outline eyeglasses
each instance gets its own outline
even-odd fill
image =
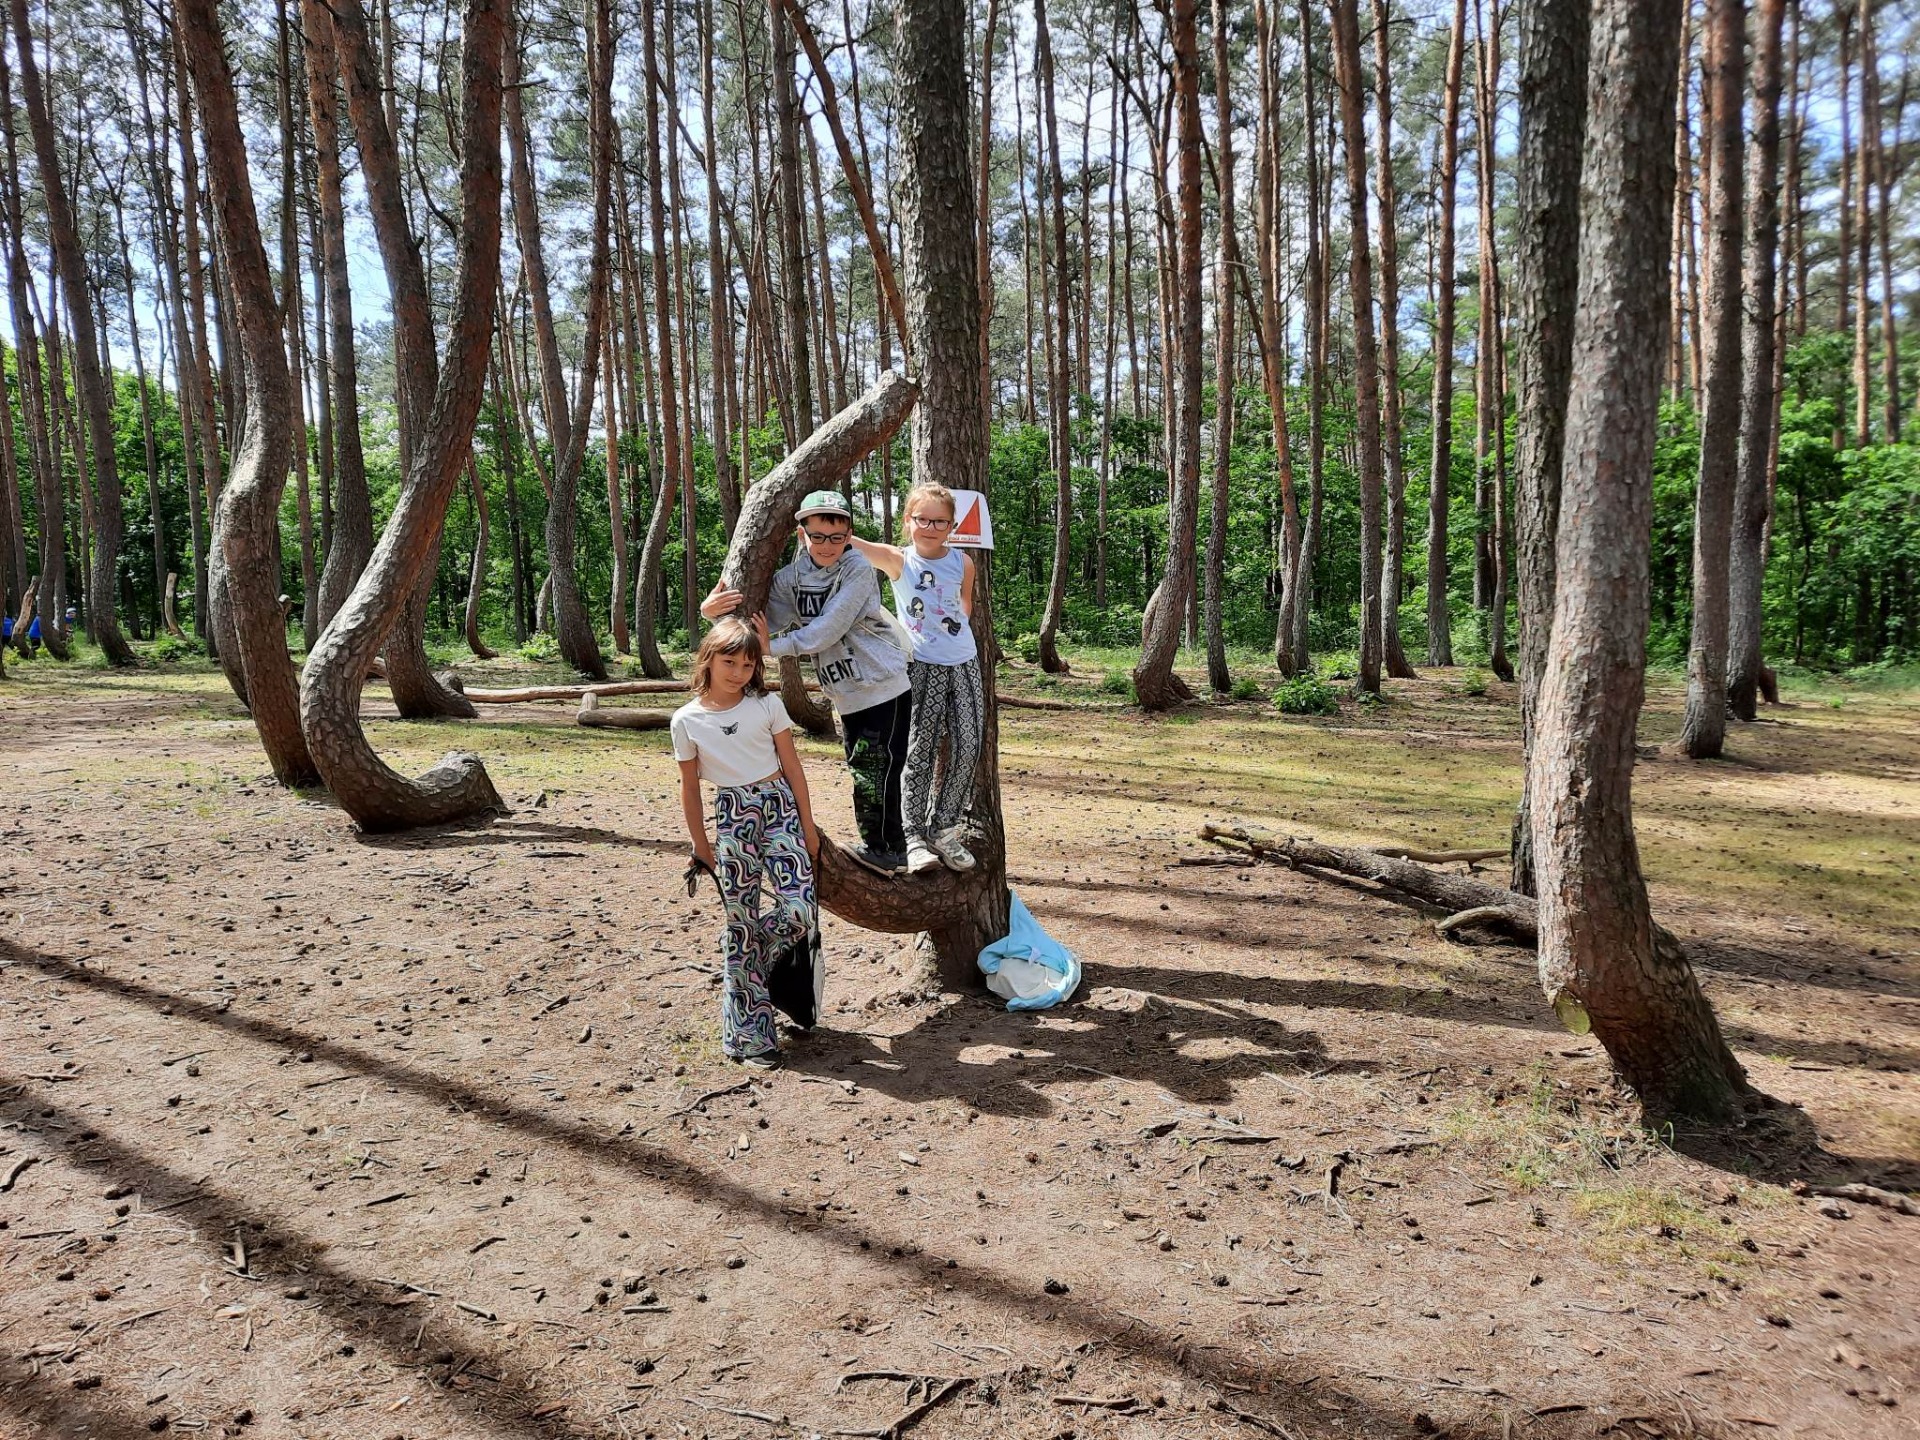
[[[919,528],[938,530],[949,528],[953,523],[952,518],[927,517],[919,515],[911,515],[909,519],[911,524]]]
[[[826,533],[808,530],[804,533],[809,542],[833,545],[846,543],[850,537],[850,532],[843,531]]]

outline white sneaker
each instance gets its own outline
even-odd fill
[[[974,868],[976,861],[975,857],[962,842],[957,828],[948,830],[931,838],[931,845],[941,861],[950,869],[963,872]]]
[[[943,858],[925,843],[917,840],[909,843],[906,861],[906,869],[911,873],[923,873],[940,868]]]

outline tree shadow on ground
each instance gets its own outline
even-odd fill
[[[476,826],[471,820],[456,825],[383,834],[355,833],[353,840],[366,848],[402,853],[512,845],[596,844],[684,855],[688,849],[686,841],[636,836],[598,826],[582,826],[504,816]]]
[[[458,1084],[429,1071],[306,1031],[132,979],[97,972],[80,963],[26,950],[0,937],[0,963],[19,965],[94,993],[288,1052],[305,1052],[367,1078],[380,1080],[438,1107],[453,1106],[474,1119],[552,1144],[584,1163],[620,1166],[637,1182],[753,1219],[785,1232],[789,1215],[776,1193],[761,1193],[636,1136],[609,1136],[604,1127],[532,1112],[502,1096]],[[1301,1360],[1247,1359],[1194,1347],[1172,1329],[1148,1326],[1097,1300],[1054,1296],[924,1254],[914,1234],[896,1233],[829,1211],[808,1234],[816,1242],[897,1271],[902,1283],[948,1285],[985,1305],[1039,1322],[1048,1320],[1237,1398],[1250,1411],[1257,1390],[1262,1419],[1392,1438],[1427,1433],[1412,1414],[1391,1413],[1326,1381]],[[333,1293],[327,1308],[348,1323],[365,1326],[397,1352],[401,1347],[381,1316],[358,1313],[363,1302],[359,1281],[333,1268],[310,1242],[277,1229],[275,1252],[315,1266]],[[175,1182],[129,1149],[97,1135],[73,1163],[108,1169],[104,1156],[153,1170],[156,1189]],[[245,1222],[248,1209],[228,1200],[204,1195],[179,1209],[208,1206],[210,1226]],[[551,1433],[495,1405],[480,1410],[503,1434],[540,1435]],[[51,1087],[19,1079],[17,1105],[59,1113],[45,1098]],[[75,1117],[93,1131],[100,1127],[97,1117]],[[1494,1431],[1469,1428],[1463,1437]]]

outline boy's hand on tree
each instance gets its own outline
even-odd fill
[[[771,638],[769,626],[764,613],[756,613],[752,618],[752,626],[759,640],[763,656],[770,652]]]

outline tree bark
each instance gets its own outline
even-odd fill
[[[1382,661],[1389,677],[1400,679],[1418,678],[1404,651],[1399,622],[1404,570],[1405,524],[1405,477],[1400,379],[1399,326],[1398,212],[1393,160],[1390,28],[1387,0],[1373,0],[1372,11],[1375,65],[1375,120],[1377,141],[1376,186],[1379,211],[1381,417],[1385,475],[1385,521],[1381,611]]]
[[[791,366],[790,384],[795,440],[804,440],[813,430],[815,418],[812,376],[811,327],[803,219],[804,191],[799,145],[799,104],[795,82],[796,56],[793,33],[781,0],[768,0],[772,43],[778,162],[778,218],[781,277],[787,324],[786,342]]]
[[[1681,737],[1683,751],[1693,759],[1716,758],[1723,752],[1727,711],[1726,675],[1730,544],[1741,422],[1741,351],[1740,254],[1744,183],[1742,103],[1744,32],[1742,0],[1710,0],[1706,38],[1710,66],[1712,161],[1709,174],[1709,239],[1706,328],[1708,343],[1694,526],[1692,619],[1686,706]]]
[[[1052,314],[1045,319],[1052,328],[1052,343],[1048,348],[1048,420],[1055,489],[1053,550],[1048,589],[1039,632],[1039,664],[1044,672],[1055,675],[1067,669],[1058,652],[1058,634],[1063,619],[1071,551],[1073,499],[1072,414],[1073,368],[1070,353],[1073,330],[1071,318],[1071,266],[1067,240],[1064,188],[1055,105],[1055,68],[1045,0],[1034,0],[1040,118],[1047,158],[1045,195],[1048,212],[1042,219],[1051,226]]]
[[[326,290],[326,315],[330,330],[328,380],[333,424],[334,484],[332,533],[320,581],[319,628],[322,633],[358,579],[374,544],[361,438],[354,322],[346,240],[336,77],[338,66],[332,11],[323,0],[302,0],[302,20],[306,57],[307,100],[317,162],[319,226]]]
[[[25,0],[11,0],[23,97],[35,146],[52,247],[71,326],[75,378],[93,452],[94,492],[93,546],[87,588],[89,619],[95,638],[112,665],[133,665],[135,657],[116,620],[118,563],[123,531],[123,509],[112,416],[112,400],[103,371],[84,255],[61,164],[56,137],[40,77]]]
[[[215,0],[177,0],[176,13],[196,92],[218,239],[226,258],[247,403],[214,529],[227,560],[228,589],[252,716],[277,780],[287,786],[312,785],[320,776],[301,730],[298,689],[280,604],[279,508],[291,461],[293,400],[278,302],[256,213],[234,86]]]
[[[435,550],[448,501],[466,465],[485,382],[499,272],[501,180],[500,125],[503,0],[465,0],[461,67],[460,226],[448,352],[393,515],[355,589],[308,660],[301,690],[303,727],[320,770],[344,809],[367,830],[387,830],[449,822],[505,808],[477,756],[453,753],[415,782],[386,767],[366,740],[358,713],[364,677]],[[391,135],[360,129],[363,161],[369,147],[392,146]],[[357,0],[347,0],[340,13],[365,27]],[[402,288],[390,272],[389,287],[398,295]]]
[[[1778,401],[1776,328],[1779,219],[1779,107],[1782,79],[1782,35],[1786,0],[1758,0],[1754,12],[1754,49],[1751,71],[1752,128],[1743,247],[1741,413],[1730,553],[1727,700],[1733,716],[1744,721],[1755,720],[1762,669],[1762,601],[1771,505],[1771,470],[1776,458],[1775,420]]]
[[[1361,637],[1357,689],[1362,694],[1379,694],[1382,668],[1382,465],[1379,362],[1374,329],[1372,272],[1367,207],[1367,165],[1363,91],[1356,0],[1334,0],[1331,6],[1336,77],[1339,90],[1349,206],[1349,278],[1353,319],[1360,512]]]
[[[1436,270],[1437,288],[1433,344],[1432,440],[1427,541],[1427,665],[1452,666],[1449,541],[1456,297],[1455,256],[1459,117],[1465,45],[1465,0],[1456,0],[1444,83]]]
[[[1201,251],[1202,247],[1201,138],[1196,0],[1173,0],[1171,18],[1177,145],[1178,198],[1173,296],[1177,340],[1170,334],[1172,367],[1177,369],[1169,478],[1167,567],[1160,586],[1161,601],[1145,620],[1141,658],[1133,673],[1136,695],[1145,710],[1166,710],[1193,696],[1173,667],[1186,616],[1186,599],[1193,585],[1198,502],[1202,374]]]
[[[1516,163],[1519,193],[1515,231],[1516,331],[1514,353],[1517,387],[1515,505],[1523,779],[1510,847],[1513,888],[1521,894],[1533,894],[1533,869],[1528,781],[1524,777],[1529,766],[1542,672],[1552,623],[1562,463],[1579,265],[1579,211],[1590,29],[1588,0],[1538,0],[1519,7],[1519,142]]]
[[[1226,655],[1223,608],[1232,451],[1236,405],[1235,186],[1233,136],[1232,82],[1227,43],[1226,0],[1213,0],[1211,13],[1218,159],[1219,237],[1215,266],[1216,412],[1204,580],[1204,624],[1209,687],[1216,694],[1228,694],[1232,685]]]
[[[465,470],[475,511],[476,531],[469,573],[469,587],[464,608],[463,629],[471,654],[482,660],[495,658],[497,653],[484,643],[480,628],[480,609],[488,563],[489,539],[489,515],[485,487],[476,464],[470,458]]]
[[[1662,366],[1657,337],[1667,306],[1674,102],[1680,11],[1678,0],[1599,0],[1592,11],[1592,47],[1582,192],[1580,289],[1575,325],[1553,627],[1538,705],[1531,798],[1539,898],[1539,963],[1543,990],[1562,1011],[1581,1006],[1624,1080],[1636,1090],[1648,1118],[1728,1119],[1737,1109],[1746,1084],[1689,966],[1657,947],[1632,826],[1631,799],[1635,725],[1642,701],[1648,620],[1652,463]]]

